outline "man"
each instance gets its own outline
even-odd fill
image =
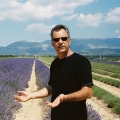
[[[93,86],[92,78],[91,67],[90,63],[87,58],[74,52],[70,49],[70,44],[71,42],[70,35],[69,31],[67,27],[63,25],[56,25],[51,31],[51,41],[52,45],[56,51],[58,56],[52,63],[50,67],[50,78],[47,86],[44,88],[36,92],[30,93],[28,93],[24,91],[17,91],[22,95],[20,96],[14,96],[17,100],[22,102],[27,101],[30,99],[48,97],[46,96],[52,95],[51,100],[51,102],[47,101],[47,105],[52,108],[51,113],[51,120],[87,120],[86,100],[87,99],[92,97],[92,84]]]

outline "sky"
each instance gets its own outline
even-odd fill
[[[0,0],[0,46],[6,46],[15,42],[25,40],[31,42],[42,42],[46,40],[50,40],[50,34],[51,28],[58,24],[62,24],[66,25],[69,29],[70,30],[71,38],[120,38],[120,0]]]

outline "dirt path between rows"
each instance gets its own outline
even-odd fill
[[[96,80],[93,80],[94,84],[99,87],[105,90],[118,97],[120,97],[120,88],[115,87],[104,83]]]
[[[23,107],[16,112],[15,115],[16,119],[14,120],[42,120],[43,117],[45,113],[44,109],[46,108],[42,106],[39,104],[43,102],[43,99],[32,99],[26,102],[23,102],[21,103]],[[29,82],[29,88],[25,89],[27,90],[25,91],[32,92],[37,90],[36,80],[35,73],[35,61],[32,69],[31,78]]]
[[[91,72],[96,75],[97,75],[111,79],[118,81],[120,81],[120,79],[111,77],[106,75],[102,75],[94,72]]]
[[[98,111],[98,113],[102,116],[102,120],[120,120],[120,116],[115,114],[108,108],[107,107],[105,103],[101,100],[97,100],[97,98],[96,97],[92,97],[92,98],[87,100],[87,103],[90,103],[93,107],[94,110]],[[118,97],[120,97],[120,89],[110,85],[108,85],[104,83],[99,81],[93,80],[94,84],[95,85],[105,90]],[[108,76],[103,76],[106,77]],[[109,78],[111,78],[110,76]]]
[[[120,120],[120,117],[112,112],[111,110],[107,108],[107,107],[103,102],[102,100],[97,100],[97,98],[96,97],[92,97],[92,98],[87,100],[87,104],[91,104],[93,109],[93,110],[97,111],[98,114],[102,117],[101,120]]]

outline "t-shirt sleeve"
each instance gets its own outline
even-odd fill
[[[93,85],[92,76],[92,70],[91,65],[88,59],[83,56],[80,56],[77,61],[76,64],[76,71],[78,80],[78,84],[82,87],[84,86],[88,86]]]

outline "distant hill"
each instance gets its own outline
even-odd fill
[[[120,38],[109,38],[101,39],[99,38],[95,39],[89,38],[91,39],[77,39],[73,38],[71,42],[71,49],[76,52],[81,54],[98,55],[120,55]],[[8,54],[17,55],[56,55],[56,53],[54,49],[51,44],[51,41],[49,40],[47,40],[43,42],[35,42],[21,41],[13,43],[5,47],[0,47],[0,55]]]

